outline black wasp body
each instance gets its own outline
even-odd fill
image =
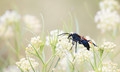
[[[69,34],[68,35],[69,42],[71,39],[72,41],[72,46],[70,50],[71,50],[74,45],[76,44],[75,51],[76,53],[77,51],[77,43],[85,45],[83,46],[87,48],[88,51],[90,48],[90,47],[89,43],[94,44],[92,45],[96,46],[94,43],[89,40],[88,40],[82,36],[81,36],[76,33],[63,33],[58,36],[63,35]]]
[[[81,39],[81,37],[76,33],[72,33],[74,34],[69,34],[68,39],[71,39],[76,42],[80,41]],[[71,38],[71,37],[72,37],[73,38]]]

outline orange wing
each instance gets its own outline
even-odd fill
[[[80,35],[79,35],[81,38],[87,41],[92,44],[94,44],[92,42],[87,40],[87,39]]]

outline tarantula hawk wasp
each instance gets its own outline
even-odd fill
[[[63,33],[58,35],[58,36],[61,36],[61,35],[68,35],[68,39],[69,39],[69,41],[72,40],[72,46],[70,50],[73,48],[73,46],[75,45],[75,52],[77,52],[77,43],[79,43],[79,44],[83,44],[85,48],[86,47],[88,51],[90,49],[90,45],[88,44],[90,43],[93,44],[94,46],[97,46],[92,42],[90,40],[88,40],[82,36],[77,34],[77,33]],[[88,43],[88,42],[90,42]],[[75,44],[76,44],[76,45]]]

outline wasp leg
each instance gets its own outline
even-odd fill
[[[75,43],[76,42],[72,41],[72,47],[70,49],[71,51],[73,47]]]
[[[75,52],[76,54],[77,52],[77,43],[76,41]]]
[[[69,43],[71,39],[72,40],[74,39],[70,38],[69,38]]]

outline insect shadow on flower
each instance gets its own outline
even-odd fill
[[[75,52],[77,52],[77,43],[79,43],[79,44],[83,44],[85,48],[86,46],[87,50],[89,50],[90,49],[90,46],[89,43],[93,44],[94,46],[98,46],[93,43],[91,40],[88,40],[82,36],[76,33],[63,33],[58,35],[58,36],[61,36],[61,35],[68,35],[68,38],[70,43],[70,40],[72,40],[72,47],[69,49],[72,50],[73,46],[75,45]],[[76,45],[75,44],[76,44]]]

